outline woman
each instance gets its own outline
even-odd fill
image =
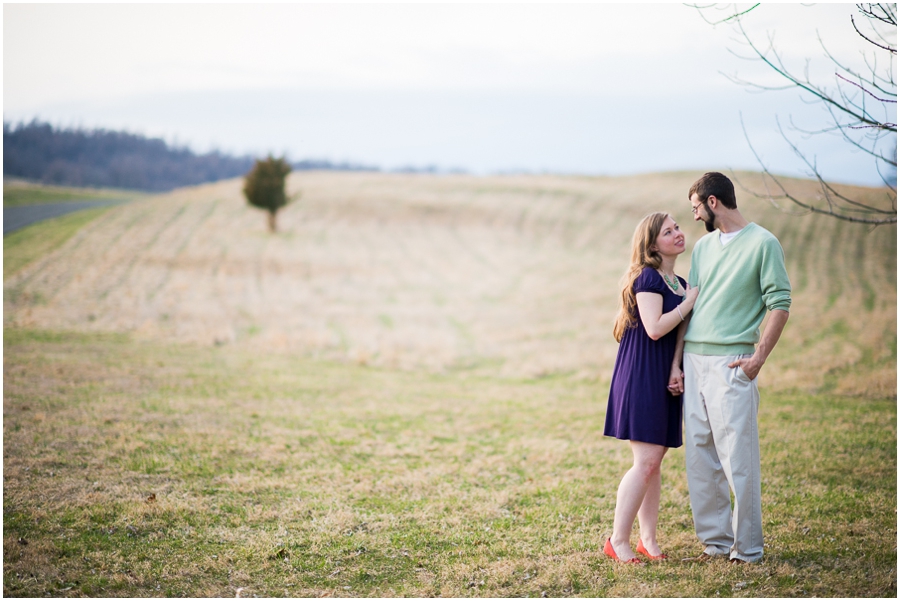
[[[667,558],[659,548],[656,537],[661,482],[660,475],[661,462],[668,449],[682,446],[681,429],[683,380],[680,363],[678,328],[686,326],[684,321],[693,307],[700,289],[688,289],[685,280],[674,275],[675,260],[685,249],[685,237],[669,214],[656,212],[644,217],[633,235],[631,264],[621,282],[620,309],[615,322],[613,335],[620,344],[613,373],[604,435],[630,441],[634,462],[619,484],[612,536],[605,542],[604,553],[619,562],[642,563],[630,549],[630,535],[636,515],[641,526],[637,551],[651,560],[663,560]]]

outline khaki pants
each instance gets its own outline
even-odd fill
[[[724,555],[750,562],[760,561],[763,554],[759,442],[757,416],[759,405],[759,395],[756,380],[751,381],[740,367],[729,368],[728,364],[747,355],[729,356],[713,356],[684,353],[685,386],[684,404],[686,467],[690,498],[696,534],[705,547],[704,552],[711,555]],[[734,493],[734,508],[732,512],[730,491]]]

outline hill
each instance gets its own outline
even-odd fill
[[[245,205],[239,179],[189,188],[37,224],[4,238],[4,595],[34,598],[67,594],[101,597],[380,597],[896,597],[896,228],[866,229],[818,217],[793,216],[739,194],[744,213],[781,235],[796,291],[791,321],[759,379],[764,390],[759,416],[766,558],[759,564],[656,562],[641,569],[615,565],[602,552],[614,519],[617,484],[634,459],[629,444],[601,435],[615,344],[610,333],[617,285],[634,225],[647,210],[671,209],[694,243],[704,229],[690,221],[686,190],[697,174],[650,174],[627,178],[521,177],[482,178],[310,172],[292,175],[288,190],[305,194],[284,212],[282,234],[268,235],[263,214]],[[682,448],[675,448],[662,464],[659,533],[666,554],[677,559],[697,554]],[[816,193],[811,182],[791,182],[805,196]],[[743,184],[758,187],[757,175],[739,174]]]
[[[139,338],[209,345],[235,345],[395,368],[522,377],[570,376],[608,381],[617,348],[611,336],[617,282],[628,259],[630,237],[640,216],[652,210],[669,210],[682,225],[690,247],[706,230],[692,222],[686,192],[697,173],[670,173],[610,178],[547,176],[431,176],[373,173],[302,172],[290,175],[288,191],[303,191],[302,200],[280,213],[281,235],[267,235],[262,215],[245,204],[239,180],[224,181],[139,200],[105,212],[56,251],[4,279],[4,326],[131,333]],[[763,387],[878,396],[896,396],[896,227],[871,229],[814,215],[792,215],[739,191],[739,205],[746,216],[774,232],[783,243],[795,292],[790,323],[762,376]],[[816,193],[814,181],[790,180],[794,192],[809,197]],[[761,191],[759,174],[738,173],[741,184]],[[689,252],[678,261],[677,272],[688,273]]]

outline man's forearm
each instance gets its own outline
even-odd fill
[[[773,310],[770,315],[761,339],[753,355],[749,357],[738,359],[729,364],[729,367],[735,367],[740,366],[748,377],[752,380],[756,378],[771,352],[777,343],[781,335],[789,316],[789,312],[782,310]]]
[[[789,312],[782,310],[773,310],[770,315],[763,334],[754,354],[760,364],[765,362],[777,343],[789,318]]]

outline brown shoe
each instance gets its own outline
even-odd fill
[[[748,562],[739,558],[734,557],[736,558],[733,558],[729,559],[729,563],[734,564],[747,564]]]
[[[699,555],[695,557],[684,558],[680,561],[690,563],[700,563],[710,561],[716,559],[716,556],[711,555],[704,552]]]

